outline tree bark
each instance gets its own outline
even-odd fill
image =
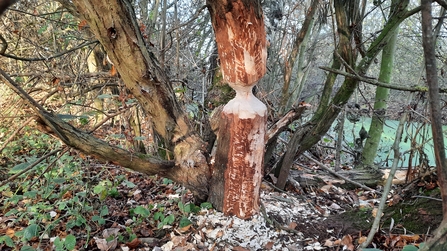
[[[266,121],[266,106],[252,94],[252,89],[255,84],[266,72],[266,38],[262,10],[259,2],[255,0],[217,1],[207,1],[217,42],[223,78],[236,92],[236,97],[228,102],[224,107],[220,117],[217,149],[210,190],[210,202],[219,210],[223,211],[227,215],[235,215],[241,218],[249,218],[259,211],[259,197],[262,174],[265,141]]]
[[[292,136],[287,148],[282,164],[277,186],[283,189],[285,186],[289,172],[295,157],[302,153],[318,142],[321,138],[329,129],[343,107],[349,99],[356,88],[358,84],[358,80],[353,78],[345,78],[343,84],[335,94],[329,105],[321,102],[320,106],[310,121],[296,131]],[[408,17],[407,9],[408,0],[400,2],[396,7],[396,11],[393,17],[389,19],[379,36],[373,41],[362,59],[353,70],[356,74],[361,76],[365,75],[367,70],[375,58],[378,54],[388,42],[393,32],[404,19]],[[342,48],[343,52],[342,57],[350,66],[349,62],[355,62],[352,51],[345,51],[350,47]],[[335,1],[334,5],[340,4],[342,7],[344,1]],[[334,77],[331,73],[329,76]],[[339,29],[340,32],[345,32]],[[346,36],[346,34],[341,35]]]
[[[293,90],[297,88],[290,88],[290,84],[294,66],[298,55],[300,51],[303,53],[301,49],[302,45],[306,46],[308,42],[308,38],[310,35],[312,28],[314,24],[314,17],[317,12],[318,6],[321,0],[312,0],[311,5],[308,10],[304,21],[302,26],[295,39],[292,50],[285,63],[284,76],[284,84],[282,88],[282,94],[280,100],[280,106],[279,108],[282,113],[289,108],[287,105],[290,102],[289,99],[293,94]],[[302,59],[299,63],[298,67],[302,67]],[[303,70],[299,69],[298,71],[300,72]],[[301,54],[300,57],[304,57]]]
[[[433,39],[432,18],[432,2],[427,0],[421,0],[422,12],[422,29],[426,76],[427,82],[429,89],[429,97],[431,121],[433,139],[435,156],[435,160],[437,171],[438,183],[440,187],[441,195],[443,203],[443,223],[441,227],[447,223],[447,174],[446,151],[442,128],[441,112],[438,80],[434,38]],[[444,239],[443,247],[447,249],[447,243]]]
[[[366,140],[362,153],[362,159],[361,166],[367,166],[371,167],[374,166],[374,162],[377,152],[378,147],[382,134],[384,125],[388,99],[390,89],[382,87],[377,87],[375,97],[374,110],[368,134],[369,136]],[[385,83],[390,83],[394,66],[394,56],[396,48],[396,42],[399,29],[396,29],[390,40],[383,49],[382,53],[381,66],[378,81]],[[395,6],[398,2],[394,0],[391,5]],[[393,15],[392,10],[389,15]]]

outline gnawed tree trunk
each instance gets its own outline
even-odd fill
[[[227,215],[235,215],[241,218],[248,218],[259,211],[259,195],[262,176],[266,123],[266,106],[252,94],[252,89],[255,84],[266,72],[266,39],[262,11],[259,2],[255,0],[239,0],[230,2],[207,1],[210,11],[217,44],[223,78],[236,92],[236,97],[228,102],[223,109],[220,118],[217,149],[211,182],[210,201],[218,210],[222,210]]]

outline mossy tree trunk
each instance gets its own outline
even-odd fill
[[[174,155],[174,161],[169,161],[142,153],[136,154],[98,139],[88,133],[80,131],[46,110],[35,101],[1,70],[1,74],[9,84],[34,110],[39,117],[39,121],[69,146],[76,148],[89,155],[147,174],[157,174],[171,179],[191,189],[199,200],[208,199],[220,210],[229,215],[234,215],[244,218],[250,217],[259,210],[259,192],[261,181],[265,140],[266,106],[253,95],[252,88],[266,72],[266,40],[262,10],[258,0],[239,0],[228,2],[224,0],[209,1],[207,6],[210,12],[219,52],[223,79],[236,91],[236,97],[225,106],[222,113],[218,148],[214,166],[211,165],[205,142],[194,129],[185,112],[177,101],[173,88],[166,74],[153,54],[148,51],[130,1],[124,0],[78,0],[73,3],[78,12],[87,22],[89,28],[100,42],[115,67],[129,92],[137,99],[145,113],[150,117],[154,132],[163,143],[164,147]]]
[[[374,111],[371,122],[368,134],[369,136],[366,140],[362,153],[362,160],[359,166],[374,167],[374,160],[377,155],[378,146],[381,138],[386,117],[385,118],[390,88],[379,87],[376,90],[374,107]],[[397,29],[392,32],[393,33],[389,41],[383,49],[379,76],[378,81],[385,83],[390,83],[394,66],[394,58],[396,47],[396,43],[399,29]],[[399,1],[397,0],[393,0],[391,6],[396,6]],[[389,15],[392,17],[394,9],[392,8]]]
[[[288,144],[287,149],[282,162],[277,184],[278,188],[284,188],[289,174],[290,169],[296,156],[302,153],[318,142],[321,138],[327,132],[338,115],[358,85],[358,80],[346,77],[343,83],[331,100],[327,95],[328,101],[321,101],[319,107],[314,115],[309,122],[296,130]],[[357,47],[351,46],[356,34],[352,34],[348,28],[356,28],[350,25],[348,21],[353,21],[354,13],[348,16],[345,14],[349,11],[361,9],[351,7],[356,1],[344,1],[338,0],[334,2],[338,33],[340,41],[340,47],[345,65],[354,66],[346,71],[353,72],[361,76],[365,75],[367,70],[377,55],[389,41],[394,31],[403,20],[409,16],[407,10],[408,0],[400,2],[396,7],[396,12],[388,21],[380,34],[371,44],[359,63],[355,65],[355,58]],[[331,89],[325,87],[323,95],[333,92]],[[328,77],[336,77],[329,73]],[[349,41],[344,44],[344,40]]]

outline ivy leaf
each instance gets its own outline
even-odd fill
[[[65,237],[65,246],[67,250],[71,250],[75,249],[76,243],[76,237],[74,235],[70,234]]]
[[[192,224],[192,222],[186,217],[182,217],[179,223],[179,227],[182,228],[186,227]]]
[[[150,215],[150,211],[146,208],[141,206],[138,206],[134,209],[134,213],[142,216],[143,217],[148,217]]]
[[[13,247],[15,246],[13,241],[10,236],[6,235],[2,236],[0,238],[0,243],[4,243],[7,244],[5,245],[9,247]]]
[[[403,247],[402,251],[417,251],[419,250],[416,246],[412,245],[407,245]]]
[[[11,169],[10,169],[8,173],[11,174],[16,174],[28,167],[31,164],[27,162],[23,163],[22,163],[15,166]]]
[[[24,233],[23,238],[27,241],[33,238],[38,236],[38,232],[40,231],[40,227],[36,224],[30,224],[24,231]]]

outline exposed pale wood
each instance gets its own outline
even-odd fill
[[[210,199],[214,206],[228,215],[235,215],[241,218],[248,218],[259,211],[259,196],[260,186],[262,179],[262,173],[265,139],[265,127],[266,113],[262,114],[257,114],[252,118],[240,118],[237,113],[226,113],[225,111],[221,113],[221,122],[218,133],[219,137],[214,169]]]
[[[252,87],[266,73],[266,58],[267,54],[265,29],[261,7],[258,0],[214,1],[207,1],[211,17],[217,44],[223,78],[236,92],[236,97],[228,102],[221,113],[218,134],[218,141],[210,189],[210,200],[217,209],[222,211],[227,215],[235,215],[241,218],[248,218],[259,211],[259,192],[262,176],[266,123],[266,106],[252,94]]]

